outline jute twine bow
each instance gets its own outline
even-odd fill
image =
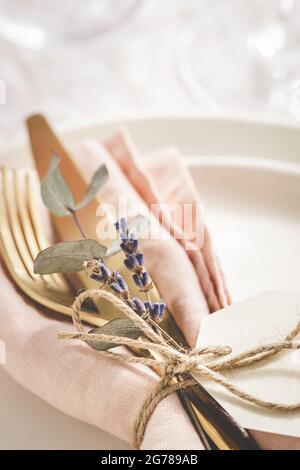
[[[226,359],[225,356],[231,353],[231,349],[227,346],[214,346],[194,349],[190,351],[179,350],[169,344],[126,304],[111,293],[97,289],[92,289],[81,293],[75,300],[72,306],[73,312],[73,322],[77,330],[76,334],[62,332],[58,334],[58,338],[69,339],[80,339],[84,341],[98,341],[140,349],[159,353],[159,357],[141,357],[108,351],[98,351],[102,356],[113,358],[125,363],[135,363],[147,365],[159,372],[161,379],[155,389],[146,399],[136,420],[134,432],[134,444],[136,448],[140,447],[144,436],[146,425],[154,410],[160,401],[177,390],[186,388],[197,383],[190,373],[196,373],[219,384],[235,396],[262,408],[270,410],[291,411],[300,409],[300,403],[288,404],[281,404],[262,400],[238,388],[224,377],[219,372],[248,366],[265,360],[285,350],[300,349],[300,342],[293,341],[300,332],[300,321],[294,329],[281,341],[274,342],[256,347],[234,357]],[[135,324],[143,333],[145,340],[136,340],[124,337],[101,334],[87,333],[81,322],[80,315],[81,306],[86,300],[101,298],[110,302]],[[180,375],[188,373],[188,378],[184,380],[176,380]]]

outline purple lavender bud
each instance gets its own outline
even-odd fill
[[[144,254],[142,252],[138,252],[136,255],[137,260],[140,266],[143,266],[144,264]]]
[[[153,311],[153,302],[149,301],[145,301],[144,306],[145,304],[146,309],[151,312]]]
[[[155,318],[160,317],[160,305],[159,303],[155,303],[153,306],[153,308],[152,313]]]
[[[133,277],[133,279],[135,283],[138,287],[143,287],[143,284],[141,278],[138,274],[134,274]]]
[[[136,312],[139,313],[144,313],[145,311],[145,306],[141,300],[139,298],[135,297],[134,299],[133,297],[133,302],[135,306]]]
[[[119,224],[121,228],[122,232],[127,233],[128,228],[126,219],[125,218],[121,218],[119,221]]]
[[[122,242],[120,245],[120,247],[125,254],[131,254],[132,252],[130,248],[127,244],[127,243]]]
[[[147,272],[143,272],[142,274],[141,272],[142,284],[144,287],[148,285],[151,281],[151,279],[148,273]]]
[[[134,253],[138,250],[139,246],[139,241],[136,239],[132,240],[130,240],[130,246],[133,253],[134,251]]]
[[[128,269],[132,271],[138,266],[138,262],[136,257],[133,255],[129,255],[124,261],[124,263],[127,268]]]
[[[128,291],[128,287],[124,279],[119,272],[115,272],[114,275],[114,276],[122,290],[124,291]]]
[[[160,318],[162,317],[166,309],[166,304],[164,303],[160,303]]]
[[[120,237],[123,242],[128,242],[128,237],[126,233],[122,233],[121,232]]]
[[[112,282],[109,284],[111,289],[117,293],[120,294],[124,291],[122,289],[116,282]]]
[[[111,273],[105,264],[102,264],[100,268],[101,273],[103,278],[103,280],[107,280],[111,275]]]
[[[123,251],[126,253],[127,253],[127,245],[123,242],[121,242],[120,245],[120,247],[122,250]]]
[[[120,224],[118,220],[115,224],[116,231],[119,232],[120,228]]]
[[[124,260],[124,264],[127,269],[131,271],[134,270],[134,269],[131,262],[128,258],[125,258]]]
[[[98,282],[102,282],[103,281],[103,277],[99,274],[94,274],[96,273],[92,274],[91,274],[90,278]]]

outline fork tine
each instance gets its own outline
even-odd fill
[[[36,203],[36,196],[34,193],[34,188],[36,185],[36,180],[32,172],[28,172],[26,175],[26,189],[28,196],[28,203],[30,215],[32,222],[32,224],[39,249],[42,250],[48,247],[49,245],[42,229],[42,225],[40,222],[40,218],[38,209]]]
[[[33,237],[33,232],[25,200],[26,197],[24,193],[24,187],[22,184],[22,176],[23,176],[19,170],[14,169],[13,171],[14,175],[14,179],[16,199],[17,204],[21,222],[25,238],[32,258],[35,259],[39,251],[37,243],[34,236]]]
[[[30,218],[28,212],[28,206],[26,198],[26,191],[24,191],[24,172],[20,170],[15,169],[12,170],[13,176],[13,183],[15,194],[17,211],[19,216],[20,222],[22,228],[25,241],[27,245],[29,254],[31,257],[31,270],[35,258],[39,252],[39,248],[36,241]],[[50,285],[50,286],[55,287],[55,279],[48,275],[41,276],[42,280]]]
[[[24,276],[25,273],[28,279],[32,278],[19,254],[11,229],[5,195],[5,179],[4,175],[5,171],[4,168],[1,168],[1,179],[0,204],[0,232],[2,244],[3,245],[2,254],[5,260],[7,265],[10,269],[12,275],[20,276]]]
[[[43,250],[49,246],[49,244],[46,239],[42,230],[42,226],[36,202],[34,191],[34,186],[36,185],[36,181],[34,179],[34,174],[31,172],[27,172],[25,176],[26,191],[27,195],[28,207],[29,215],[31,223],[31,229],[33,232],[35,238],[37,250],[34,256],[35,257],[39,251]],[[51,277],[59,287],[67,291],[67,292],[71,292],[69,285],[61,274],[52,274]]]
[[[21,226],[17,209],[16,200],[14,190],[14,185],[12,185],[9,178],[13,176],[12,173],[5,168],[2,169],[3,181],[3,195],[6,203],[8,219],[9,221],[10,229],[14,238],[17,249],[19,253],[21,259],[30,277],[34,280],[41,278],[33,273],[33,266],[32,259],[28,250],[28,248],[24,238]]]
[[[12,224],[11,213],[15,219],[20,216],[13,211],[14,207],[8,205],[12,192],[8,190],[11,173],[0,167],[0,253],[11,276],[18,287],[32,299],[38,303],[52,310],[70,317],[72,314],[71,304],[73,303],[73,294],[71,288],[63,289],[60,284],[54,289],[50,288],[49,284],[44,282],[41,276],[37,276],[29,272],[24,262],[24,258],[21,254],[12,230]],[[81,318],[86,322],[95,326],[103,326],[107,321],[98,314],[86,311],[82,311]],[[23,243],[27,247],[24,238]],[[23,238],[22,232],[19,236]],[[33,264],[31,258],[31,268]],[[27,257],[30,258],[29,252]]]

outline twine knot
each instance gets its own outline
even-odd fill
[[[268,359],[285,350],[300,349],[300,342],[293,341],[300,332],[300,321],[283,340],[261,345],[233,357],[226,357],[232,352],[230,347],[225,345],[210,346],[191,350],[178,349],[171,345],[147,324],[144,320],[119,298],[108,292],[97,289],[83,291],[75,300],[72,306],[73,314],[73,323],[77,330],[77,333],[59,333],[57,337],[65,339],[80,339],[84,341],[99,341],[143,350],[147,350],[151,353],[151,357],[142,357],[108,351],[98,351],[101,355],[118,360],[125,363],[140,363],[152,368],[160,373],[161,378],[157,386],[146,399],[136,420],[134,432],[134,444],[136,448],[140,448],[148,421],[159,402],[179,389],[184,389],[197,383],[192,374],[194,373],[217,383],[239,399],[268,410],[291,411],[300,410],[300,403],[282,404],[263,400],[240,389],[230,382],[219,372],[248,366]],[[136,340],[124,337],[110,335],[87,333],[82,324],[80,317],[81,306],[88,299],[98,298],[103,298],[112,303],[141,330],[144,335],[143,339]]]

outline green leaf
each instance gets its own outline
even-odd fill
[[[130,221],[128,225],[128,229],[130,233],[134,232],[135,234],[142,233],[146,232],[148,230],[149,226],[149,221],[146,217],[141,215],[137,215]]]
[[[108,248],[106,252],[105,257],[106,258],[110,257],[116,254],[120,251],[121,251],[120,245],[122,241],[119,239],[118,239],[114,241]]]
[[[115,319],[109,322],[102,327],[91,329],[89,333],[101,334],[118,336],[125,337],[133,339],[137,339],[143,334],[141,330],[135,326],[133,322],[128,319],[123,318],[119,319]],[[104,351],[120,345],[112,343],[108,343],[93,341],[87,341],[87,343],[93,348],[100,351]]]
[[[50,167],[46,176],[41,184],[41,192],[42,198],[45,204],[50,211],[54,214],[58,216],[65,216],[69,214],[74,207],[74,200],[72,194],[59,169],[59,158],[53,152],[51,159]]]
[[[107,167],[103,164],[95,173],[89,186],[87,189],[86,193],[83,198],[74,208],[76,210],[80,209],[85,206],[95,197],[97,193],[107,180],[108,176],[108,172]]]
[[[106,252],[106,247],[105,247],[95,240],[91,239],[85,239],[77,241],[68,241],[59,243],[42,250],[38,255],[34,263],[34,273],[45,274],[71,272],[76,272],[82,270],[84,265],[84,261],[94,258],[102,258]]]

